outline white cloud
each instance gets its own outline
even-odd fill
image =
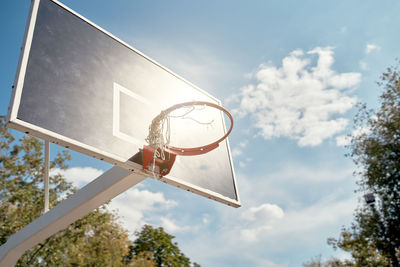
[[[207,261],[215,262],[215,259],[229,259],[242,262],[250,266],[272,266],[270,265],[263,265],[263,261],[268,261],[273,258],[277,259],[276,255],[283,255],[290,251],[299,253],[312,247],[318,250],[315,254],[327,252],[326,238],[331,236],[336,237],[340,232],[340,228],[343,224],[347,225],[351,217],[356,204],[356,199],[352,197],[351,198],[339,199],[334,195],[320,199],[311,205],[294,208],[286,209],[284,215],[273,221],[266,222],[262,220],[250,221],[238,216],[239,210],[217,211],[220,211],[219,220],[223,223],[216,225],[217,229],[204,229],[201,235],[195,235],[190,239],[189,246],[185,248],[189,255],[197,251],[207,251],[207,256],[200,259],[200,263],[207,265]],[[286,261],[282,256],[279,261],[281,265]],[[209,240],[214,240],[210,244]],[[288,266],[294,266],[293,263]]]
[[[250,242],[254,242],[258,241],[258,237],[260,237],[260,233],[261,235],[263,231],[267,231],[272,229],[272,227],[270,226],[261,226],[259,227],[255,227],[247,229],[244,229],[240,230],[241,239],[244,241]]]
[[[236,209],[231,209],[221,205],[215,205],[215,211],[210,213],[211,223],[194,234],[189,231],[185,232],[186,240],[182,248],[189,255],[198,255],[196,261],[203,265],[212,265],[217,261],[225,258],[226,266],[233,262],[240,262],[234,266],[275,266],[271,260],[282,266],[294,266],[301,265],[301,254],[307,251],[315,251],[315,255],[319,254],[336,256],[337,254],[326,243],[326,238],[339,236],[341,225],[349,225],[357,202],[353,192],[354,182],[352,178],[353,165],[349,166],[343,163],[333,166],[325,161],[323,164],[316,162],[309,164],[290,162],[283,163],[274,170],[255,172],[248,176],[241,172],[237,172],[237,180],[243,207]],[[287,256],[287,251],[291,251],[297,260],[289,262]],[[197,251],[207,251],[206,255],[199,255]],[[212,206],[207,203],[209,211]]]
[[[359,137],[361,136],[370,134],[371,132],[370,128],[366,126],[362,126],[358,127],[353,131],[352,136]],[[375,116],[373,116],[369,118],[372,120],[375,119]]]
[[[351,141],[351,137],[346,135],[343,135],[336,137],[336,145],[339,146],[340,146],[344,147],[349,145]]]
[[[314,204],[306,207],[301,207],[294,209],[289,209],[285,212],[285,216],[280,219],[268,224],[255,224],[248,227],[242,223],[238,227],[240,234],[240,239],[249,243],[260,244],[272,251],[286,251],[292,249],[297,250],[301,248],[301,242],[315,242],[327,228],[336,227],[339,233],[341,223],[349,217],[356,206],[356,200],[353,196],[347,199],[339,199],[333,194],[321,199]],[[279,242],[279,248],[273,246]]]
[[[305,207],[304,209],[292,210],[287,213],[287,220],[284,222],[288,225],[285,226],[287,232],[295,231],[300,234],[300,236],[309,232],[309,233],[315,229],[322,229],[325,225],[327,226],[336,222],[339,222],[338,218],[343,218],[351,214],[355,207],[357,202],[355,197],[351,197],[347,199],[339,199],[333,194],[325,197],[326,198],[321,199],[313,205]]]
[[[173,233],[178,231],[182,229],[175,223],[175,222],[168,218],[164,217],[161,218],[162,227],[164,227],[167,232],[169,232]]]
[[[340,116],[344,114],[353,107],[356,101],[356,97],[350,95],[352,89],[360,84],[361,74],[352,72],[346,73],[338,73],[332,69],[334,60],[332,47],[318,47],[305,53],[301,50],[295,50],[282,60],[282,67],[276,67],[272,65],[261,65],[256,75],[257,83],[248,85],[241,89],[241,94],[230,97],[232,101],[239,98],[239,106],[233,112],[241,117],[248,116],[252,117],[255,122],[254,127],[258,130],[258,134],[267,139],[278,137],[285,137],[297,140],[299,146],[315,146],[320,144],[325,140],[343,131],[348,123],[348,119]],[[317,54],[318,58],[316,65],[311,67],[312,56]]]
[[[365,126],[361,126],[354,130],[350,136],[346,135],[338,136],[336,139],[336,144],[339,146],[346,146],[350,144],[352,139],[352,137],[359,137],[363,135],[367,135],[370,133],[370,129],[369,128]],[[372,117],[371,119],[373,119]]]
[[[112,200],[110,204],[110,209],[117,210],[123,224],[128,230],[132,233],[146,223],[149,223],[150,218],[152,214],[156,214],[158,210],[159,211],[164,211],[169,209],[178,205],[175,201],[165,199],[164,195],[161,193],[154,193],[147,190],[140,190],[136,188],[131,188]]]
[[[271,223],[275,222],[275,221],[284,218],[284,212],[278,205],[266,203],[256,207],[252,207],[246,210],[242,213],[241,218],[246,221],[250,221],[252,223],[245,228],[240,230],[241,238],[245,241],[249,242],[253,242],[258,241],[258,238],[262,232],[267,231],[272,229]]]
[[[249,140],[245,140],[241,142],[240,142],[237,147],[235,147],[232,151],[232,157],[237,157],[241,155],[242,155],[243,151],[243,149],[247,147],[248,141]]]
[[[371,43],[367,43],[369,44],[366,44],[365,49],[364,51],[366,55],[368,55],[374,52],[377,52],[381,50],[381,47],[379,45]],[[362,59],[359,63],[361,70],[366,71],[369,69],[369,66],[365,59],[363,61]]]
[[[371,43],[369,43],[366,45],[365,52],[367,54],[369,54],[375,51],[378,51],[382,48],[379,45]]]
[[[249,140],[245,140],[245,141],[239,143],[239,145],[242,149],[243,148],[247,147],[248,141]]]
[[[167,232],[172,233],[182,232],[187,231],[191,229],[189,226],[185,226],[179,225],[173,220],[169,218],[165,217],[161,217],[160,219],[161,223],[161,226],[164,227]]]
[[[51,170],[50,175],[54,175],[59,174],[63,175],[67,180],[67,181],[72,182],[75,186],[80,187],[81,187],[95,179],[102,174],[103,174],[103,171],[101,170],[90,167],[73,167],[66,170],[62,170],[57,168]]]
[[[202,218],[202,222],[204,225],[208,225],[210,222],[210,215],[208,214],[203,214]]]
[[[252,207],[244,212],[241,217],[245,219],[245,220],[254,221],[259,221],[268,222],[283,218],[284,214],[283,210],[278,206],[274,204],[265,203],[257,207]]]
[[[242,150],[238,148],[234,148],[232,151],[232,156],[235,157],[240,156],[242,154]]]

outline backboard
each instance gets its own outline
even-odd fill
[[[220,101],[203,90],[185,80],[132,47],[57,1],[51,0],[33,0],[13,90],[8,117],[8,126],[111,163],[133,170],[140,170],[142,166],[129,159],[143,147],[152,119],[164,109],[178,103],[189,101],[207,101],[220,105]],[[160,180],[235,207],[240,206],[233,166],[228,140],[223,140],[218,148],[206,154],[195,156],[177,157],[171,172]],[[226,128],[223,114],[217,110],[207,116],[212,119],[213,125],[204,132],[199,132],[192,127],[193,123],[186,121],[180,125],[174,125],[176,138],[187,145],[194,143],[206,143],[210,140],[217,139],[225,134]]]

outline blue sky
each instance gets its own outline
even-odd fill
[[[344,157],[346,140],[344,136],[352,132],[352,118],[356,110],[354,106],[357,101],[366,102],[371,108],[378,105],[379,89],[375,83],[385,68],[395,63],[398,52],[400,18],[398,15],[400,4],[396,1],[280,1],[147,1],[63,0],[66,5],[196,85],[204,89],[223,101],[224,106],[233,111],[236,121],[234,130],[229,138],[233,154],[242,208],[235,209],[149,179],[118,197],[111,203],[112,209],[117,209],[125,226],[133,231],[145,223],[161,226],[174,235],[184,253],[203,266],[297,266],[317,255],[347,257],[344,253],[333,251],[326,243],[327,237],[338,237],[342,225],[350,225],[358,196],[354,194],[356,180],[352,175],[354,167],[350,159]],[[6,114],[17,64],[30,2],[6,0],[0,3],[1,60],[0,65],[0,114]],[[64,175],[80,187],[112,166],[72,151],[71,169]],[[61,148],[52,145],[52,155]]]

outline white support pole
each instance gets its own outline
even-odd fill
[[[45,140],[45,149],[44,176],[44,209],[43,213],[45,213],[49,211],[49,175],[50,163],[49,159],[50,155],[50,144],[48,140]]]
[[[123,168],[115,166],[105,173],[100,176],[90,183],[46,213],[41,216],[10,237],[5,244],[0,247],[0,266],[14,266],[23,253],[37,244],[66,227],[116,196],[145,179],[146,176],[138,172],[132,172]]]

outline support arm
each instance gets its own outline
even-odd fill
[[[132,172],[123,168],[115,166],[72,195],[52,209],[38,218],[10,237],[5,244],[0,247],[0,266],[14,266],[24,252],[52,235],[65,228],[74,222],[121,193],[145,179],[146,176],[140,173]]]

